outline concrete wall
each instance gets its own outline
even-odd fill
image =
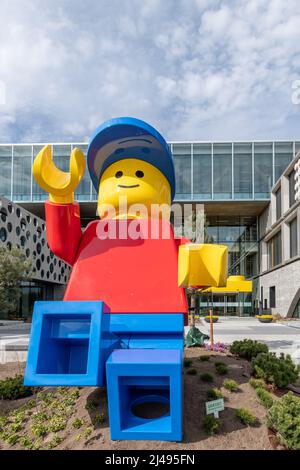
[[[272,313],[278,313],[283,316],[287,316],[289,312],[290,306],[298,291],[300,286],[300,259],[297,260],[260,276],[260,287],[263,287],[263,304],[265,299],[267,299],[268,308],[270,304],[270,292],[269,290],[271,286],[275,286],[276,292],[276,307],[272,309]],[[261,295],[259,291],[257,295]]]

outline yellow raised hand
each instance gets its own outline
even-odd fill
[[[45,191],[49,193],[49,197],[51,202],[63,204],[72,203],[74,200],[74,192],[83,177],[85,168],[85,157],[83,153],[80,149],[76,148],[73,149],[70,156],[70,172],[64,172],[57,168],[53,161],[51,147],[50,145],[46,145],[37,155],[34,161],[32,171],[37,184]]]

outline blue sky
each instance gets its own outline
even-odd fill
[[[300,2],[296,0],[106,0],[28,0],[2,0],[0,8],[0,98],[0,142],[87,141],[94,128],[110,117],[129,115],[144,119],[159,129],[168,140],[300,139],[300,105],[292,102],[292,83],[300,78]]]

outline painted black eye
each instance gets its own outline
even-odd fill
[[[119,178],[123,176],[123,172],[121,171],[117,171],[115,175],[116,178]]]
[[[143,171],[139,170],[137,170],[136,173],[135,173],[138,178],[142,178],[144,175]]]

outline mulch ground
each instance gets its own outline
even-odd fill
[[[183,442],[141,441],[110,441],[106,392],[103,388],[84,387],[79,389],[79,396],[76,400],[76,405],[72,409],[71,414],[67,419],[66,428],[56,433],[61,439],[61,443],[54,448],[59,449],[77,449],[132,450],[137,449],[154,450],[205,450],[234,450],[249,449],[270,450],[274,449],[272,438],[265,424],[266,411],[259,403],[254,390],[249,384],[250,371],[248,362],[229,355],[207,352],[200,348],[193,348],[185,350],[185,357],[193,360],[191,368],[195,368],[197,372],[194,376],[188,374],[188,367],[184,367],[184,435]],[[225,398],[225,410],[220,413],[220,426],[218,434],[214,436],[208,436],[202,428],[202,422],[205,415],[205,403],[207,399],[207,390],[212,387],[220,388]],[[30,428],[32,424],[32,417],[36,412],[41,410],[40,395],[19,400],[11,401],[0,400],[0,416],[5,415],[10,411],[18,408],[34,398],[36,405],[32,406],[29,417],[24,422],[21,434],[30,436]],[[257,419],[257,425],[250,427],[242,424],[235,415],[235,410],[242,407],[247,408]],[[0,379],[19,373],[24,368],[21,364],[10,364],[0,365]],[[235,379],[239,386],[238,391],[232,393],[223,388],[222,384],[225,378]],[[214,366],[215,361],[223,361],[228,367],[228,375],[218,375]],[[19,449],[23,448],[18,442],[12,446],[0,440],[0,449]],[[39,447],[47,449],[54,434],[43,437]],[[206,372],[212,374],[214,378],[213,383],[206,383],[201,380],[200,375]],[[83,424],[79,429],[74,429],[73,422],[78,418]],[[204,363],[200,360],[200,355],[210,355],[210,360]],[[53,393],[55,398],[56,391],[52,389],[43,389],[41,393]],[[101,422],[94,419],[101,413]],[[87,403],[93,405],[86,407]]]

